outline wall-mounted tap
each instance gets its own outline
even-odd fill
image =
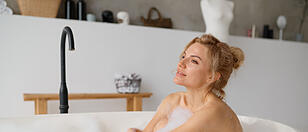
[[[61,68],[61,81],[59,95],[60,100],[60,104],[59,109],[60,109],[60,113],[68,113],[68,107],[69,109],[68,102],[68,93],[66,83],[66,73],[65,56],[65,49],[66,35],[68,35],[69,45],[69,50],[75,50],[74,45],[74,40],[72,31],[70,27],[66,26],[67,27],[64,27],[61,38],[60,48],[60,52]]]

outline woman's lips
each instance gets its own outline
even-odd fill
[[[187,75],[182,72],[178,71],[177,71],[176,75],[179,76],[185,76]]]

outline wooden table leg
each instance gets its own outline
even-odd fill
[[[142,111],[142,97],[139,96],[135,96],[133,99],[133,111]]]
[[[41,114],[47,114],[47,100],[41,99],[36,99],[35,102],[35,113],[36,115]]]
[[[127,99],[127,111],[133,111],[133,99],[134,98],[130,97],[125,98]]]

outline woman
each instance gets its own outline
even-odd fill
[[[234,69],[238,69],[244,60],[244,55],[241,49],[235,47],[231,47],[226,44],[221,42],[211,35],[204,34],[202,37],[193,39],[185,48],[181,55],[181,58],[178,64],[176,76],[175,76],[173,81],[178,85],[186,86],[187,92],[179,92],[168,95],[160,104],[155,115],[142,132],[169,132],[167,131],[176,132],[242,132],[242,128],[236,115],[228,105],[223,100],[225,96],[225,93],[223,89],[226,85],[231,74]],[[131,128],[127,131],[135,131],[140,132],[142,131],[135,128]]]

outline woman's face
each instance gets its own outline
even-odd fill
[[[196,88],[207,87],[209,82],[209,77],[211,76],[210,67],[210,61],[208,53],[208,48],[205,46],[199,43],[194,43],[185,51],[179,62],[177,67],[177,71],[176,75],[173,80],[176,84],[191,88]]]

